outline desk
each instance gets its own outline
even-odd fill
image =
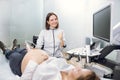
[[[86,57],[86,60],[88,64],[89,62],[89,57],[92,57],[100,55],[102,53],[99,53],[99,50],[93,50],[89,51],[91,50],[87,51],[86,47],[80,47],[82,48],[78,48],[72,49],[66,52],[71,56],[68,58],[72,59],[71,58],[76,55],[78,56],[78,61],[80,61],[81,57]]]

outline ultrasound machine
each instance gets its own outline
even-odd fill
[[[100,71],[103,75],[101,76],[105,79],[102,80],[106,79],[113,80],[120,80],[120,22],[115,26],[113,28],[113,38],[111,42],[112,43],[106,46],[102,49],[99,51],[100,55],[95,57],[91,57],[90,60],[92,62],[94,62],[102,65],[108,68],[109,69],[104,68],[102,69],[98,68],[101,66],[94,67],[96,68],[91,68],[92,70],[96,70],[96,73],[97,71],[100,75]],[[114,60],[106,58],[109,54],[112,54],[117,56],[112,56],[113,59],[113,57],[117,58]],[[105,74],[105,70],[109,72],[107,72]]]
[[[115,80],[120,80],[120,22],[112,28],[111,27],[111,5],[109,5],[105,7],[101,9],[100,9],[96,12],[93,14],[93,37],[101,40],[108,43],[108,44],[103,46],[101,50],[99,51],[100,55],[99,56],[91,57],[90,60],[92,62],[94,62],[102,65],[108,68],[108,69],[105,68],[101,69],[100,70],[101,66],[97,66],[97,68],[95,64],[93,67],[88,67],[92,69],[92,70],[96,70],[96,68],[98,73],[102,72],[100,73],[104,74],[101,76],[105,79],[102,80],[106,79]],[[110,58],[105,58],[109,55],[112,54],[113,54],[111,58],[109,59]],[[115,57],[117,59],[113,60],[111,60]],[[105,73],[106,70],[109,73]],[[95,44],[94,42],[94,44],[93,47]]]

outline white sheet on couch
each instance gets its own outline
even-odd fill
[[[1,50],[0,51],[0,80],[17,80],[17,77],[11,72],[11,68],[10,70],[8,59],[7,61]]]

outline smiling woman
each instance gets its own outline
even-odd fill
[[[64,31],[60,29],[59,28],[59,24],[57,15],[55,13],[51,12],[52,13],[48,13],[46,17],[46,19],[45,26],[46,30],[42,30],[39,35],[37,42],[36,48],[42,49],[46,52],[47,52],[49,56],[53,56],[59,58],[63,57],[61,50],[62,47],[64,47],[65,43]]]

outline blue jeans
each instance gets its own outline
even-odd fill
[[[5,55],[8,60],[9,60],[9,64],[11,69],[14,74],[21,76],[22,75],[21,70],[21,64],[22,60],[27,52],[27,50],[25,49],[17,48],[13,50],[6,49],[8,50],[5,51]]]

